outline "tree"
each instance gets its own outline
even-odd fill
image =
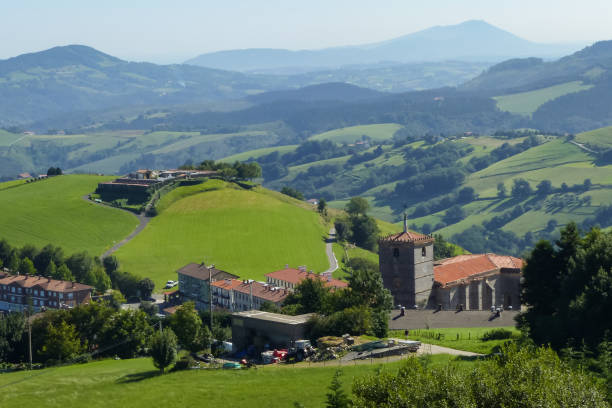
[[[340,379],[342,372],[341,370],[336,370],[335,374],[329,387],[328,386],[329,391],[326,395],[326,407],[331,408],[347,408],[351,406],[350,400],[343,389]]]
[[[457,200],[461,203],[468,203],[474,201],[478,196],[475,192],[475,190],[471,187],[465,187],[458,191]]]
[[[588,178],[584,180],[583,185],[583,189],[584,191],[588,191],[591,188],[592,184],[591,180]]]
[[[300,200],[304,200],[304,198],[303,194],[299,191],[295,189],[288,186],[285,186],[281,189],[281,193],[297,199]]]
[[[176,360],[177,352],[177,337],[171,329],[168,328],[160,332],[155,332],[151,340],[150,353],[152,357],[154,366],[160,370],[161,374],[163,374],[166,367],[170,366]]]
[[[99,338],[99,344],[101,349],[112,349],[112,352],[122,358],[133,358],[144,351],[152,331],[145,313],[139,310],[123,310],[118,312],[110,319],[106,323]]]
[[[111,275],[118,270],[120,265],[117,259],[114,255],[111,255],[104,258],[103,259],[103,266],[109,276],[113,276]]]
[[[26,257],[21,260],[19,268],[19,272],[22,274],[27,275],[35,275],[37,271],[34,267],[33,263],[30,259]]]
[[[377,245],[378,236],[380,232],[378,225],[373,217],[365,216],[352,217],[351,223],[352,225],[352,238],[357,245],[368,250],[374,250]]]
[[[42,347],[39,352],[42,358],[48,361],[55,361],[59,362],[68,360],[78,355],[81,350],[81,345],[80,340],[74,326],[62,320],[59,324],[48,324]]]
[[[381,309],[386,311],[390,311],[393,305],[393,299],[388,289],[384,288],[378,264],[363,258],[354,258],[347,262],[347,267],[344,271],[349,275],[348,282],[350,290],[351,306],[360,305],[364,305],[373,309]]]
[[[25,332],[26,324],[25,315],[22,313],[12,312],[7,314],[4,318],[0,318],[0,361],[11,361],[10,356],[15,350],[19,343],[22,339]]]
[[[334,223],[334,226],[338,240],[342,241],[346,241],[348,242],[352,241],[352,224],[349,218],[344,217],[342,218],[337,218]]]
[[[323,198],[321,198],[318,203],[317,208],[319,213],[324,214],[328,213],[327,212],[327,203],[325,199]]]
[[[454,247],[451,243],[447,242],[441,234],[434,235],[435,240],[434,249],[434,260],[449,258],[453,256],[455,251],[454,252]]]
[[[507,190],[504,183],[500,182],[497,186],[497,194],[498,198],[505,198],[507,195]]]
[[[140,297],[144,299],[149,299],[155,287],[154,283],[151,279],[147,278],[143,278],[145,279],[140,280],[138,284],[138,289],[140,292]]]
[[[175,311],[170,320],[170,324],[173,330],[176,334],[179,342],[182,346],[191,351],[196,352],[202,349],[202,321],[195,308],[194,302],[190,301],[185,303]]]
[[[443,220],[448,224],[453,224],[462,220],[466,217],[465,211],[459,204],[455,204],[446,211]]]
[[[53,277],[56,275],[57,271],[57,269],[55,263],[52,261],[50,261],[44,271],[44,276],[49,277]]]
[[[365,215],[369,209],[370,205],[367,200],[361,197],[352,197],[348,203],[346,204],[345,209],[348,214],[352,216]]]
[[[299,304],[299,313],[301,314],[305,313],[320,312],[324,309],[327,303],[327,297],[329,293],[329,289],[322,280],[308,277],[296,285],[294,292],[289,295],[285,300],[284,305]]]
[[[237,177],[238,173],[239,172],[235,169],[231,167],[228,167],[218,170],[218,174],[220,175],[223,180],[228,181],[232,180]]]
[[[513,197],[519,199],[523,199],[527,198],[533,194],[533,191],[529,183],[525,179],[519,178],[513,180],[512,192],[511,193]]]
[[[261,177],[262,173],[262,170],[260,166],[257,162],[244,163],[236,162],[233,167],[237,170],[237,177],[241,179],[247,179],[251,180],[255,178]]]
[[[74,281],[74,277],[71,272],[66,265],[67,264],[61,264],[56,270],[56,271],[55,275],[52,275],[52,278],[60,280],[70,281]]]
[[[537,185],[536,190],[536,194],[540,196],[544,196],[550,194],[552,191],[552,184],[550,180],[543,180]]]

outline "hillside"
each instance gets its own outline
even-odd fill
[[[212,180],[203,184],[189,187],[179,187],[163,197],[159,205],[160,212],[137,237],[115,253],[124,269],[140,275],[152,278],[160,289],[168,279],[176,278],[176,270],[190,262],[205,262],[244,278],[264,279],[264,274],[283,268],[286,263],[292,266],[305,265],[317,272],[322,272],[329,267],[324,242],[329,228],[322,223],[318,214],[305,204],[278,193],[259,188],[250,191],[244,190],[217,180]]]
[[[255,80],[242,74],[186,65],[174,65],[162,66],[149,63],[127,62],[82,45],[71,45],[19,56],[5,60],[0,60],[0,93],[4,96],[0,102],[0,125],[12,125],[41,119],[66,112],[99,110],[114,107],[172,105],[242,97],[268,88],[263,77]]]
[[[63,247],[67,254],[85,250],[94,255],[99,255],[126,236],[137,226],[138,222],[134,215],[118,210],[93,204],[82,198],[97,188],[97,183],[109,179],[109,177],[87,176],[60,176],[32,183],[16,182],[0,183],[0,238],[6,238],[12,245],[19,246],[30,244],[41,247],[50,243]]]
[[[413,62],[449,60],[498,61],[512,57],[527,56],[540,56],[544,57],[559,56],[571,50],[572,46],[536,44],[520,38],[508,32],[482,21],[467,21],[456,25],[437,26],[403,36],[378,43],[312,50],[293,51],[282,49],[253,49],[220,51],[201,55],[185,62],[188,64],[239,71],[267,70],[294,67],[313,70],[354,64],[377,63],[382,61]]]
[[[88,407],[149,407],[158,405],[165,406],[200,406],[204,400],[207,406],[251,407],[255,406],[278,407],[289,407],[296,401],[303,403],[305,407],[318,407],[324,403],[327,389],[337,367],[304,367],[271,365],[259,367],[255,370],[187,370],[159,376],[149,357],[129,360],[107,360],[30,372],[24,371],[0,375],[0,404],[4,408],[31,406],[45,407],[76,406],[86,399]],[[395,370],[400,363],[381,364],[364,364],[343,367],[342,385],[348,393],[354,377],[373,374],[380,369]]]

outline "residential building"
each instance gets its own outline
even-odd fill
[[[70,308],[90,302],[91,294],[94,288],[91,286],[74,282],[57,280],[39,276],[17,275],[12,275],[0,273],[0,311],[22,311],[28,307],[30,303],[35,312],[39,312],[42,307],[49,308]]]
[[[212,279],[212,282],[228,279],[235,279],[237,276],[215,268],[214,265],[207,266],[203,263],[199,264],[195,263],[191,263],[177,270],[179,283],[178,288],[181,298],[185,301],[194,301],[197,310],[206,310],[209,308],[210,298],[209,294],[211,289],[209,285],[209,279]]]
[[[280,307],[289,293],[287,289],[275,287],[265,283],[249,280],[226,279],[217,281],[212,283],[213,293],[213,304],[218,307],[231,311],[259,310],[264,303],[269,302],[274,304]]]
[[[272,272],[265,275],[268,284],[287,289],[293,291],[297,285],[305,279],[309,278],[312,279],[318,279],[325,282],[325,286],[333,288],[343,288],[348,286],[347,282],[332,278],[331,273],[327,273],[317,274],[306,270],[306,267],[301,266],[297,269],[291,268],[286,264],[284,269]]]

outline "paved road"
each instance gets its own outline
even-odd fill
[[[141,213],[137,215],[131,211],[127,210],[121,208],[111,207],[119,210],[124,211],[136,216],[139,220],[139,224],[130,235],[118,243],[102,254],[100,258],[102,259],[111,255],[115,252],[121,247],[130,241],[144,229],[149,222],[151,218]],[[97,203],[89,199],[89,195],[85,195],[81,197],[86,201],[99,205],[106,205],[102,203]]]
[[[333,252],[333,243],[336,242],[336,232],[334,227],[332,227],[329,232],[329,236],[326,242],[326,254],[329,260],[330,268],[324,272],[335,272],[338,268],[338,263],[334,253]]]
[[[464,356],[471,357],[482,356],[482,354],[475,353],[467,351],[459,350],[441,346],[423,343],[417,352],[418,355],[425,354],[448,354],[458,356]]]

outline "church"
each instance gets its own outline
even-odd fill
[[[489,310],[491,307],[520,310],[520,280],[523,261],[516,257],[491,254],[477,254],[461,255],[450,258],[434,261],[434,243],[435,239],[431,236],[408,231],[405,216],[403,232],[389,235],[379,239],[379,266],[385,288],[390,290],[396,307],[403,306],[407,308],[440,308],[444,310]]]

